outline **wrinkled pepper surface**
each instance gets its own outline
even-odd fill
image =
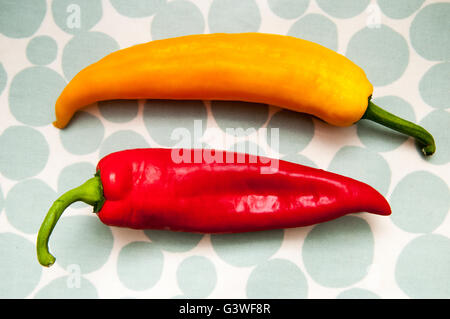
[[[107,225],[141,229],[154,229],[206,233],[233,233],[305,226],[331,220],[350,213],[367,212],[388,216],[391,212],[389,204],[382,195],[369,185],[337,174],[281,160],[276,160],[264,157],[232,152],[208,150],[166,149],[135,149],[117,152],[106,156],[98,162],[96,175],[81,186],[67,192],[54,202],[41,225],[37,240],[37,252],[39,263],[48,267],[56,260],[48,251],[48,239],[62,213],[73,202],[82,201],[93,206],[101,221]],[[182,161],[177,154],[183,154]]]
[[[421,127],[385,111],[371,102],[373,87],[362,69],[344,56],[318,44],[289,36],[259,33],[221,34],[217,33],[186,36],[148,42],[114,52],[79,72],[68,84],[57,100],[55,107],[56,119],[54,126],[64,128],[77,110],[98,101],[120,99],[236,100],[269,104],[313,115],[331,124],[339,126],[349,126],[362,119],[372,120],[416,139],[425,155],[433,154],[436,148],[434,140],[430,133]]]

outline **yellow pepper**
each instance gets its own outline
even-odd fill
[[[269,104],[279,106],[291,110],[311,114],[335,126],[349,126],[363,118],[370,119],[399,131],[415,137],[423,147],[424,154],[431,155],[435,150],[434,140],[431,135],[422,128],[410,122],[398,118],[374,105],[370,100],[374,88],[362,69],[345,57],[316,43],[288,36],[259,33],[243,33],[239,34],[210,34],[194,35],[148,42],[114,52],[79,72],[69,83],[58,98],[55,109],[56,115],[55,127],[64,128],[78,109],[99,101],[122,99],[236,100]]]

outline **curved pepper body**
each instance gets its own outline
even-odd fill
[[[201,161],[190,163],[175,163],[171,149],[137,149],[114,153],[107,156],[100,161],[97,167],[102,182],[105,201],[98,214],[99,218],[107,225],[144,229],[165,229],[177,231],[212,233],[244,232],[269,229],[305,226],[333,219],[349,213],[364,212],[386,215],[391,213],[389,205],[382,195],[367,184],[336,174],[280,160],[277,167],[271,174],[263,173],[261,169],[268,166],[268,158],[222,151],[224,163],[209,161],[210,155],[209,150],[183,150]],[[232,157],[234,162],[230,163]]]
[[[79,72],[69,83],[58,98],[55,108],[56,116],[55,127],[64,128],[78,109],[102,100],[131,99],[235,100],[264,103],[314,115],[329,123],[339,126],[348,126],[360,120],[366,110],[373,88],[362,69],[345,57],[316,43],[288,36],[258,33],[243,33],[239,34],[214,34],[194,35],[153,41],[114,52]]]

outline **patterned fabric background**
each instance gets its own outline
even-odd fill
[[[449,79],[450,73],[450,3],[419,0],[260,0],[113,0],[109,1],[81,0],[0,0],[0,298],[298,298],[450,298],[450,222],[449,213],[450,149]],[[392,216],[385,217],[360,213],[311,227],[231,235],[207,235],[122,229],[104,226],[85,203],[72,205],[62,217],[50,241],[50,248],[58,260],[52,268],[41,268],[35,256],[35,239],[43,217],[57,196],[92,176],[98,159],[113,151],[138,147],[174,147],[180,144],[170,136],[177,127],[191,131],[192,142],[209,147],[240,150],[277,157],[347,175],[372,185],[388,198],[393,210]],[[283,110],[272,106],[238,102],[168,101],[107,101],[85,109],[76,115],[69,127],[61,131],[53,127],[55,100],[68,81],[82,68],[115,50],[151,40],[198,33],[250,31],[285,34],[314,41],[345,55],[362,67],[373,84],[375,103],[420,124],[434,134],[438,152],[428,160],[423,158],[412,140],[371,123],[362,123],[346,128],[333,127],[311,117]],[[254,128],[260,131],[237,136],[230,145],[223,142],[226,128]],[[279,128],[279,145],[272,145],[270,137],[262,128]]]

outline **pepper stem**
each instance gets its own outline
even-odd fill
[[[48,246],[49,238],[55,226],[65,209],[74,202],[81,201],[93,206],[94,206],[94,212],[98,212],[101,208],[105,200],[103,194],[103,188],[99,174],[96,174],[96,176],[90,179],[80,186],[65,193],[55,201],[49,210],[40,228],[37,239],[36,247],[38,260],[40,264],[47,267],[52,265],[55,261],[55,257],[49,253]]]
[[[428,156],[433,154],[436,150],[435,142],[433,136],[426,130],[422,127],[411,122],[398,117],[384,110],[369,100],[369,103],[367,109],[362,118],[365,119],[370,120],[412,137],[416,139],[420,146],[424,155]]]

